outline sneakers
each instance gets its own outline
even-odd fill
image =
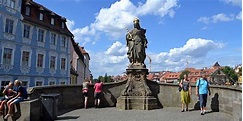
[[[206,110],[203,110],[203,114],[207,113],[206,112]]]
[[[204,115],[205,114],[205,110],[203,110],[202,112],[201,110],[201,115]]]

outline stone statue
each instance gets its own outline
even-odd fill
[[[147,48],[147,44],[148,42],[145,35],[146,31],[146,29],[141,28],[139,23],[139,19],[137,18],[135,18],[133,22],[134,24],[134,28],[126,34],[126,38],[128,50],[127,54],[128,56],[129,62],[130,60],[130,65],[128,66],[141,66],[145,67],[144,61],[146,57],[145,48]]]
[[[133,109],[137,109],[148,110],[153,109],[158,107],[157,99],[153,96],[152,92],[147,84],[148,80],[147,79],[148,69],[147,69],[145,64],[144,63],[146,56],[145,50],[147,47],[147,43],[148,43],[145,35],[146,31],[146,30],[140,27],[138,18],[137,18],[133,20],[134,26],[134,28],[126,34],[126,39],[128,50],[127,54],[130,63],[127,69],[126,68],[127,81],[125,87],[121,92],[121,96],[117,99],[117,103],[116,106],[120,109],[128,110]]]

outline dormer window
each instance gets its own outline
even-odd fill
[[[26,6],[25,13],[25,15],[30,16],[30,7],[28,6]]]
[[[51,18],[51,24],[54,25],[54,18]]]
[[[39,16],[39,20],[43,21],[44,15],[43,17],[43,13],[40,13]]]
[[[61,28],[64,28],[65,26],[64,22],[61,23]]]

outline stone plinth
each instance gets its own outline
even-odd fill
[[[126,110],[149,110],[158,108],[157,101],[157,99],[155,97],[151,96],[121,96],[117,99],[117,103],[116,107],[119,109]]]

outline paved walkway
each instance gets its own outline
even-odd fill
[[[174,108],[166,107],[162,109],[148,110],[119,110],[114,107],[110,108],[101,108],[97,109],[93,108],[87,109],[79,109],[68,112],[63,114],[59,116],[58,117],[56,121],[231,121],[232,119],[232,115],[221,112],[209,112],[204,115],[200,115],[200,111],[196,110],[197,111],[181,112],[180,113],[180,108]]]

